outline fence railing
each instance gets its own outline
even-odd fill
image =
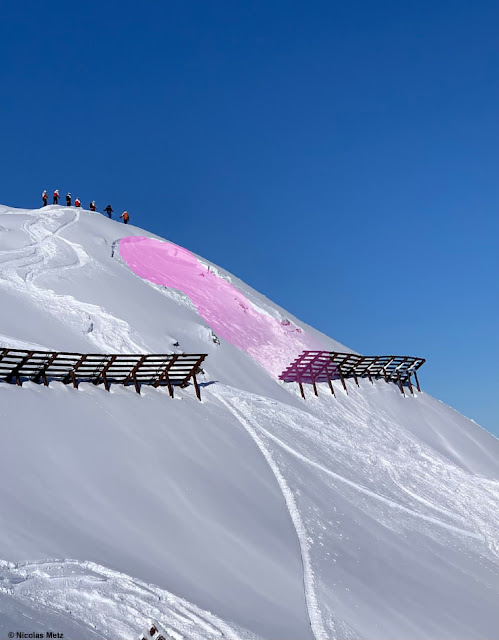
[[[0,380],[21,386],[23,381],[30,381],[48,386],[49,381],[54,380],[73,385],[76,389],[79,382],[90,382],[96,385],[103,384],[106,390],[110,391],[110,384],[134,385],[136,392],[140,393],[140,384],[151,385],[155,387],[167,386],[170,394],[173,398],[175,386],[186,387],[192,379],[198,400],[201,400],[200,391],[196,376],[201,370],[201,365],[208,354],[85,354],[65,352],[50,352],[4,348],[0,352]]]
[[[372,384],[374,379],[383,379],[387,382],[397,383],[403,395],[405,384],[413,395],[411,378],[413,374],[417,390],[421,391],[416,371],[424,364],[425,359],[411,356],[364,356],[356,354],[324,351],[304,351],[278,378],[286,382],[298,382],[302,397],[305,398],[303,383],[312,383],[315,395],[318,395],[316,383],[321,382],[328,382],[331,393],[335,395],[332,380],[340,380],[344,389],[348,393],[345,381],[348,378],[353,378],[359,387],[358,378],[368,378]]]

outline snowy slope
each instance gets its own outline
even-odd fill
[[[145,629],[144,619],[154,621],[169,638],[193,640],[218,640],[219,638],[257,640],[255,636],[242,629],[228,625],[209,612],[203,611],[187,602],[165,591],[92,563],[73,561],[54,561],[16,565],[9,563],[0,563],[0,633],[7,635],[12,629],[19,629],[21,623],[21,628],[36,633],[35,629],[63,633],[66,640],[138,637],[139,633]]]
[[[143,274],[149,253],[136,251],[133,237],[155,238],[151,234],[86,211],[60,207],[31,211],[0,207],[0,345],[94,352],[207,352],[201,404],[188,387],[171,400],[163,389],[145,389],[140,397],[130,388],[112,387],[111,393],[83,383],[77,391],[54,382],[47,389],[28,382],[21,388],[0,383],[0,434],[3,482],[0,486],[0,558],[23,565],[0,564],[0,631],[50,624],[73,638],[100,637],[135,638],[151,617],[184,638],[209,637],[318,638],[493,638],[499,623],[499,442],[478,426],[425,393],[404,398],[393,384],[361,382],[360,390],[350,384],[348,396],[338,387],[336,399],[320,384],[320,397],[302,401],[295,386],[278,382],[269,363],[292,358],[302,339],[336,350],[351,350],[300,322],[224,270],[199,258],[199,266],[224,285],[215,293],[183,272],[175,283]],[[223,297],[234,288],[242,320]],[[135,252],[124,261],[119,242],[124,236]],[[73,595],[78,588],[93,606],[81,607]],[[255,343],[270,355],[264,362],[257,360]],[[248,347],[237,341],[240,334],[252,337]],[[262,328],[251,335],[248,318]],[[43,563],[52,557],[74,560]]]

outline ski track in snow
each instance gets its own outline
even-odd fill
[[[99,306],[81,301],[70,295],[60,295],[51,290],[36,286],[36,280],[41,276],[53,275],[57,277],[68,270],[81,268],[90,263],[91,259],[82,246],[62,237],[61,232],[79,222],[79,211],[71,209],[37,213],[28,213],[30,219],[23,224],[22,229],[32,241],[21,249],[0,251],[0,284],[17,294],[22,294],[48,312],[59,318],[63,318],[75,331],[85,335],[101,352],[132,353],[147,353],[148,351],[138,338],[131,338],[131,329],[127,322],[112,315]],[[14,348],[19,343],[18,339],[6,340],[7,345]],[[74,214],[66,220],[68,212]]]
[[[491,525],[484,526],[483,514],[497,502],[497,482],[471,476],[476,487],[485,484],[482,491],[491,496],[490,505],[475,505],[473,486],[468,487],[466,483],[470,476],[422,445],[416,445],[412,442],[408,446],[415,448],[420,447],[420,456],[428,458],[429,470],[423,469],[418,487],[420,491],[424,490],[425,483],[430,483],[433,469],[447,468],[444,474],[453,479],[446,491],[450,501],[447,508],[435,504],[412,488],[406,486],[396,466],[388,459],[382,466],[385,477],[392,481],[394,490],[399,490],[401,502],[405,495],[415,506],[407,506],[393,498],[373,490],[334,471],[299,450],[261,425],[262,421],[269,424],[269,414],[287,416],[283,419],[287,432],[286,436],[293,444],[298,436],[320,450],[326,445],[341,450],[341,442],[331,440],[324,427],[329,421],[312,414],[309,408],[304,406],[303,410],[284,405],[274,400],[262,403],[262,398],[243,391],[221,386],[217,389],[205,390],[229,410],[250,434],[269,464],[281,489],[299,540],[304,573],[304,584],[309,617],[315,637],[320,640],[333,637],[350,637],[351,630],[344,626],[344,621],[330,614],[328,618],[329,633],[325,631],[324,617],[326,609],[316,593],[313,562],[309,545],[315,534],[309,530],[295,498],[293,488],[286,478],[286,467],[276,459],[268,443],[273,443],[276,447],[318,471],[320,475],[326,476],[392,510],[398,511],[410,517],[416,528],[419,521],[448,532],[459,539],[468,539],[483,550],[489,548],[488,561],[498,554],[498,545],[495,539],[496,531]],[[458,499],[468,505],[469,510],[457,509],[456,493],[459,489]],[[255,398],[262,408],[255,412]],[[351,412],[354,420],[353,410],[343,407],[347,414]],[[355,401],[352,397],[356,392],[350,392],[350,402]],[[484,559],[484,567],[493,572]],[[311,450],[300,448],[311,455]],[[359,392],[359,401],[365,402]],[[315,423],[317,430],[309,428]],[[339,441],[341,433],[335,433]]]
[[[293,494],[280,470],[279,466],[274,460],[270,452],[258,434],[258,426],[249,421],[224,398],[222,393],[211,390],[211,395],[218,399],[236,418],[241,425],[245,428],[260,450],[267,461],[280,487],[298,538],[301,553],[303,572],[305,596],[310,624],[316,640],[334,640],[326,632],[323,624],[321,612],[317,599],[314,586],[314,575],[310,559],[307,535],[302,519]]]
[[[14,564],[0,560],[0,596],[4,594],[38,611],[41,619],[48,611],[60,614],[67,619],[81,624],[84,630],[95,638],[137,640],[139,633],[153,621],[158,623],[170,637],[179,640],[258,640],[257,636],[223,621],[216,616],[161,588],[140,581],[92,562],[72,560],[59,560]],[[0,618],[0,632],[4,630]]]
[[[481,539],[480,535],[461,528],[450,525],[436,518],[430,517],[406,507],[390,499],[372,491],[358,483],[351,481],[303,455],[293,448],[289,446],[265,429],[260,427],[263,433],[280,447],[303,462],[315,468],[321,472],[341,482],[346,484],[357,491],[386,504],[393,508],[400,510],[414,517],[419,518],[463,535],[478,539]]]

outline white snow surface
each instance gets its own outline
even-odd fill
[[[51,206],[33,211],[0,207],[0,346],[107,353],[184,351],[208,353],[199,403],[191,387],[176,391],[173,401],[163,389],[143,388],[140,396],[130,387],[112,386],[111,391],[83,383],[78,390],[54,382],[47,388],[28,382],[22,388],[0,382],[0,559],[0,640],[10,632],[63,632],[66,638],[135,638],[155,619],[171,638],[290,639],[495,639],[499,623],[499,440],[425,392],[404,398],[395,385],[361,380],[359,388],[348,381],[348,395],[335,383],[336,398],[320,383],[318,397],[301,398],[296,386],[276,381],[251,357],[224,341],[214,344],[209,327],[183,293],[151,284],[134,275],[119,257],[118,240],[125,235],[155,236],[83,210]],[[256,307],[278,319],[287,318],[333,350],[352,351],[309,327],[216,265],[209,265],[220,276],[229,279]]]

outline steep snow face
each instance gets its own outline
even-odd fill
[[[339,386],[334,399],[325,385],[319,384],[319,398],[302,399],[294,385],[281,383],[248,347],[213,326],[223,319],[224,305],[215,306],[210,298],[234,294],[221,281],[256,315],[248,325],[227,301],[227,317],[256,340],[250,324],[270,317],[275,326],[300,328],[288,338],[270,330],[263,341],[278,352],[294,349],[296,336],[309,336],[329,350],[350,350],[308,327],[220,268],[193,257],[213,275],[213,293],[194,283],[192,275],[159,270],[156,281],[144,252],[136,250],[147,233],[92,213],[59,207],[28,211],[0,208],[0,346],[112,352],[171,352],[176,349],[208,353],[200,404],[189,387],[170,399],[164,390],[147,388],[140,397],[132,389],[113,386],[110,393],[83,383],[78,391],[55,382],[47,389],[27,382],[21,388],[0,383],[0,437],[4,483],[0,483],[0,557],[24,566],[0,566],[0,630],[23,629],[27,617],[67,632],[67,637],[133,638],[153,617],[176,637],[246,637],[311,639],[492,638],[499,625],[499,440],[425,393],[404,398],[394,384],[361,382],[359,388],[348,382],[348,396]],[[117,248],[125,231],[132,254],[130,269]],[[32,564],[53,557],[76,560]],[[156,238],[153,246],[174,247]],[[220,344],[213,343],[212,330],[219,334]],[[76,584],[85,596],[75,597]]]
[[[190,252],[174,244],[143,237],[127,237],[120,240],[120,253],[125,261],[135,273],[153,283],[178,290],[187,295],[200,315],[218,335],[250,355],[274,376],[278,376],[288,364],[305,350],[320,350],[324,348],[320,342],[286,319],[279,319],[263,312],[229,282],[206,267]]]

